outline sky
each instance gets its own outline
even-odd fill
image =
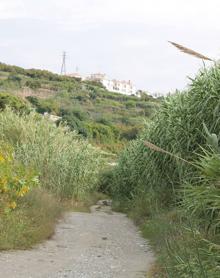
[[[180,52],[168,43],[168,40],[184,45],[214,59],[220,59],[220,0],[214,0],[85,0],[0,0],[0,61],[9,64],[30,68],[46,69],[55,72],[60,72],[63,51],[67,52],[66,66],[69,73],[75,72],[77,66],[80,73],[85,74],[100,72],[105,73],[111,78],[116,78],[120,80],[131,80],[138,89],[146,90],[152,93],[164,94],[173,92],[177,89],[184,89],[189,82],[188,77],[194,77],[200,68],[204,66],[202,61],[193,57]],[[205,66],[210,66],[210,62],[206,62]]]

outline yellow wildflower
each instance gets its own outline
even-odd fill
[[[6,185],[7,183],[7,179],[8,178],[4,177],[0,179],[0,186],[2,187]]]
[[[1,153],[0,155],[0,162],[5,162],[5,158],[4,157]]]
[[[9,191],[8,187],[6,186],[8,185],[4,185],[2,188],[2,192],[5,193]]]
[[[19,197],[22,197],[28,192],[30,188],[27,186],[23,186],[19,192],[18,191],[16,195]]]
[[[6,178],[2,178],[0,181],[0,190],[3,194],[4,193],[9,191],[7,184],[7,179]]]
[[[8,207],[11,209],[15,209],[17,205],[15,201],[14,201],[10,203],[9,202]]]
[[[22,189],[23,193],[27,193],[30,189],[29,186],[23,186]]]

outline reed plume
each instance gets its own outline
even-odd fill
[[[150,149],[156,151],[156,152],[160,152],[166,154],[167,154],[175,158],[191,165],[196,166],[193,163],[186,160],[174,154],[159,147],[148,141],[144,141],[144,145]]]
[[[171,41],[167,41],[174,46],[182,52],[184,52],[185,53],[193,56],[203,60],[213,61],[214,60],[197,52],[191,49],[185,47],[181,45]]]

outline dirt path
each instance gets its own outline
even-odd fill
[[[101,205],[92,207],[92,213],[68,213],[64,219],[57,225],[56,232],[53,238],[31,250],[27,251],[6,252],[0,253],[0,277],[3,278],[104,278],[139,278],[146,277],[146,272],[150,265],[153,261],[153,257],[146,243],[141,237],[134,225],[125,215],[113,212],[106,206]]]

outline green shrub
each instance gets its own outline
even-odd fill
[[[27,194],[32,188],[38,185],[38,178],[36,174],[31,168],[25,167],[20,163],[13,158],[13,149],[7,144],[0,140],[0,215],[3,213],[8,212],[12,209],[15,209],[17,205],[17,199],[21,198]]]
[[[14,110],[18,112],[27,112],[29,109],[28,103],[21,99],[22,98],[17,97],[14,95],[8,93],[0,92],[0,110],[2,110],[6,108],[6,106],[9,106]]]
[[[121,135],[120,135],[122,139],[125,139],[129,141],[132,140],[137,139],[137,137],[140,131],[141,131],[141,127],[135,126],[136,127],[127,128],[121,131]]]
[[[109,119],[102,116],[103,117],[100,117],[97,119],[96,120],[97,123],[100,123],[107,126],[112,126],[112,123]]]
[[[129,108],[135,108],[136,107],[136,103],[133,101],[130,101],[126,102],[126,107]]]
[[[96,143],[112,143],[118,140],[119,136],[119,131],[115,128],[112,126],[107,126],[103,124],[99,123],[95,123],[91,122],[85,124],[85,127],[88,131],[88,137],[94,139]]]
[[[52,99],[38,99],[37,97],[29,96],[25,98],[30,102],[30,103],[36,107],[36,111],[39,113],[44,114],[45,112],[59,114],[60,110],[58,105],[57,102]]]
[[[0,69],[1,71],[10,72],[14,74],[24,74],[25,72],[25,70],[23,68],[15,66],[8,65],[3,63],[0,63]]]
[[[8,75],[8,80],[16,82],[21,82],[22,78],[21,80],[21,77],[15,74],[12,73]]]
[[[25,82],[25,86],[26,86],[34,90],[38,89],[42,86],[41,85],[40,81],[36,80],[28,80]]]
[[[44,190],[38,188],[30,192],[23,198],[19,200],[18,205],[16,209],[7,214],[1,215],[0,220],[0,250],[17,249],[26,249],[30,248],[46,239],[50,238],[54,233],[54,228],[57,221],[63,211],[62,205],[53,195],[49,193]]]

